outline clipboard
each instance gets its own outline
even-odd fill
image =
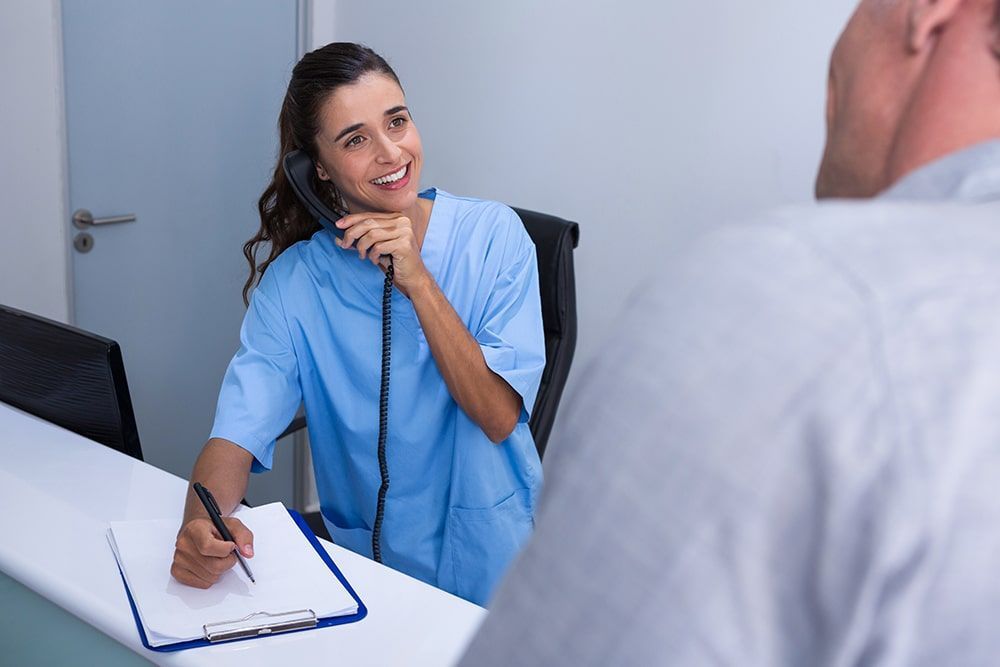
[[[353,614],[319,618],[309,609],[278,611],[260,611],[241,619],[221,620],[204,625],[205,638],[186,641],[154,647],[149,644],[133,597],[120,566],[119,571],[142,644],[147,649],[159,652],[171,652],[226,642],[243,641],[278,634],[284,634],[356,622],[367,616],[367,608],[318,540],[301,515],[294,510],[288,509],[288,513],[321,559],[338,579],[357,604],[357,612]]]

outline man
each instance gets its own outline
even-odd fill
[[[833,53],[830,79],[827,146],[816,187],[820,198],[858,199],[787,210],[708,238],[634,303],[612,350],[581,378],[582,391],[569,402],[565,431],[546,462],[547,482],[534,538],[506,579],[464,665],[987,665],[1000,660],[1000,575],[1000,147],[1000,35],[997,0],[862,0]]]

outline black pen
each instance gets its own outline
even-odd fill
[[[193,487],[200,500],[208,513],[210,518],[223,539],[223,540],[232,542],[236,544],[235,540],[222,519],[221,512],[214,497],[208,489],[198,482],[194,482]],[[238,544],[234,551],[241,566],[251,582],[255,584],[255,579],[246,561],[241,553]]]

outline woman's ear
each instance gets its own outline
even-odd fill
[[[907,45],[910,51],[915,54],[924,51],[933,40],[934,35],[947,25],[962,4],[964,0],[908,0],[909,4],[907,23]]]
[[[331,179],[327,172],[323,166],[318,160],[315,163],[316,172],[318,177],[321,181],[330,181]]]

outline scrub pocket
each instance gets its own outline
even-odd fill
[[[452,557],[457,595],[484,607],[489,601],[495,588],[513,559],[529,537],[533,528],[533,519],[529,503],[530,493],[528,489],[519,489],[493,507],[475,509],[455,507],[450,509],[448,519],[448,547]]]

